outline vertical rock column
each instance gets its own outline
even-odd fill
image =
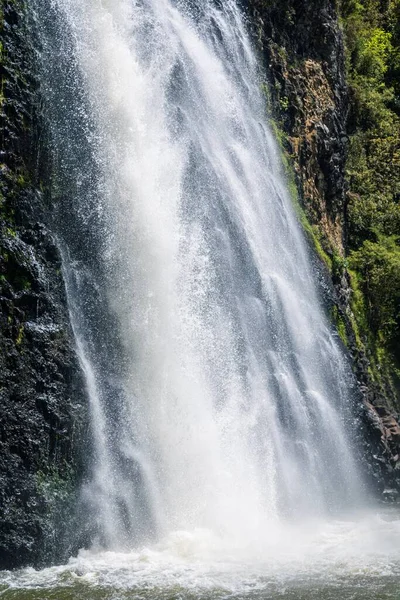
[[[75,543],[71,533],[75,502],[81,470],[79,458],[79,442],[85,421],[83,384],[73,342],[59,255],[51,230],[51,206],[46,197],[50,167],[44,134],[40,126],[39,86],[35,76],[35,42],[31,39],[24,0],[0,0],[0,66],[1,70],[0,113],[1,154],[0,161],[0,568],[12,568],[25,565],[41,565],[50,561],[64,560],[73,549]]]

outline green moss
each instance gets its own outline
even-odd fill
[[[282,155],[282,159],[285,171],[289,179],[293,178],[293,170],[287,149],[288,136],[278,122],[272,115],[273,114],[268,114],[270,127],[274,135],[275,139],[280,147]]]
[[[20,168],[16,174],[15,176],[15,180],[17,184],[20,188],[25,188],[29,186],[30,184],[30,179],[28,173],[24,170]]]
[[[289,99],[285,96],[283,97],[281,97],[279,101],[281,111],[284,112],[285,112],[288,110],[289,106]]]
[[[21,346],[23,340],[24,332],[24,326],[22,325],[20,325],[18,330],[18,334],[15,343],[17,347]]]
[[[361,338],[361,333],[360,328],[364,331],[366,326],[365,307],[365,298],[360,288],[358,273],[348,268],[348,274],[350,275],[351,295],[350,305],[351,313],[349,316],[350,323],[355,337],[356,344],[359,349],[364,350],[364,344]]]
[[[36,480],[36,490],[39,497],[43,499],[46,512],[46,526],[48,529],[48,541],[51,543],[55,528],[64,526],[66,521],[70,521],[71,515],[70,510],[75,498],[76,490],[76,474],[72,466],[65,462],[56,467],[52,464],[42,470],[37,471],[35,478]]]
[[[337,306],[333,306],[331,313],[332,320],[336,327],[339,336],[342,342],[345,346],[349,346],[349,342],[347,334],[346,324],[345,320],[343,316],[340,312]]]
[[[45,500],[47,504],[52,505],[60,501],[66,500],[71,493],[72,484],[74,480],[74,473],[70,465],[66,464],[59,469],[50,465],[46,471],[38,471],[36,474],[36,485],[38,492]]]
[[[6,230],[7,235],[10,237],[16,238],[17,236],[17,235],[16,231],[7,226]]]
[[[276,119],[269,114],[269,123],[275,138],[280,148],[284,174],[290,195],[297,217],[310,244],[326,267],[332,274],[333,268],[332,259],[323,247],[324,243],[323,235],[317,226],[310,223],[308,219],[305,211],[300,201],[298,189],[295,179],[294,169],[292,159],[288,151],[288,139],[287,135],[280,126]],[[264,90],[269,95],[266,85]]]
[[[332,250],[332,256],[331,260],[332,266],[332,276],[335,282],[339,282],[341,278],[347,271],[349,264],[348,260],[344,257],[334,248]]]
[[[333,270],[333,265],[331,257],[326,252],[323,247],[323,238],[321,233],[317,226],[310,224],[304,211],[299,202],[296,208],[299,219],[309,241],[319,257],[328,269],[331,274]]]

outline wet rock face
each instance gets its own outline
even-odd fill
[[[321,227],[324,235],[331,245],[343,251],[343,214],[345,194],[344,168],[346,156],[347,89],[345,83],[344,52],[342,37],[338,22],[334,0],[310,0],[306,2],[295,0],[249,0],[249,7],[264,55],[270,87],[270,105],[280,128],[287,134],[286,149],[293,159],[302,200],[310,222]]]
[[[37,85],[34,74],[34,56],[25,19],[23,0],[2,0],[0,10],[3,14],[1,37],[2,46],[1,73],[4,97],[0,101],[1,148],[0,181],[0,541],[0,568],[14,568],[26,564],[39,565],[49,560],[62,560],[74,544],[67,534],[80,468],[78,459],[79,441],[85,417],[83,386],[70,328],[59,255],[51,230],[51,208],[46,202],[47,159],[42,149]]]
[[[330,71],[332,81],[340,78],[343,82],[344,74],[341,70],[341,65],[337,58],[343,55],[343,48],[339,48],[338,39],[339,33],[336,2],[331,0],[250,0],[248,2],[250,8],[262,22],[264,38],[286,48],[289,53],[299,59],[308,58],[325,63],[326,68]]]

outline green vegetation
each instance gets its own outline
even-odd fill
[[[68,536],[72,518],[77,489],[76,484],[76,473],[72,465],[64,461],[59,461],[58,465],[54,464],[50,464],[43,470],[37,471],[35,475],[36,491],[37,497],[42,505],[43,515],[44,540],[45,552],[50,556],[54,556],[54,545],[64,541]],[[58,541],[58,536],[62,537]]]
[[[16,346],[19,347],[22,343],[24,330],[24,326],[22,325],[20,325],[18,329],[18,333],[16,341]]]
[[[296,199],[295,206],[296,211],[300,222],[309,242],[316,252],[319,257],[331,273],[333,272],[334,268],[333,260],[329,254],[324,249],[325,240],[323,235],[319,228],[315,225],[311,224],[304,209],[301,205],[298,199]]]
[[[39,495],[44,498],[46,504],[49,511],[53,511],[62,503],[64,503],[69,500],[72,492],[73,492],[74,480],[75,475],[71,466],[66,463],[57,468],[54,466],[49,466],[46,472],[40,471],[36,472],[36,485]]]
[[[347,242],[351,280],[353,290],[352,307],[358,331],[369,356],[375,380],[382,372],[400,374],[400,97],[400,0],[341,0],[342,20],[347,50],[347,70],[350,89],[350,104],[349,127],[350,141],[347,165],[347,179],[349,185],[347,219]]]
[[[342,342],[346,346],[348,346],[348,338],[345,318],[336,305],[334,305],[331,312],[331,317],[336,326],[338,334]]]
[[[288,152],[288,137],[282,125],[272,113],[270,109],[272,103],[267,85],[263,85],[262,89],[267,101],[267,114],[269,119],[269,123],[275,138],[280,147],[284,174],[287,186],[298,218],[311,246],[317,253],[321,260],[329,270],[330,272],[334,272],[334,259],[324,249],[325,242],[324,237],[318,226],[312,224],[308,218],[305,210],[300,201],[298,189],[295,178],[292,159]]]

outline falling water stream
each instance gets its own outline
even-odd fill
[[[357,426],[352,415],[352,379],[346,359],[324,313],[309,255],[282,173],[279,150],[267,123],[259,69],[241,8],[231,0],[31,0],[31,10],[40,41],[43,95],[46,99],[57,174],[53,186],[56,206],[55,229],[59,240],[72,323],[88,394],[92,443],[91,476],[82,491],[81,506],[93,523],[93,546],[65,565],[38,572],[29,569],[1,577],[4,598],[360,598],[400,598],[400,522],[393,511],[379,514],[368,507],[352,443]]]

